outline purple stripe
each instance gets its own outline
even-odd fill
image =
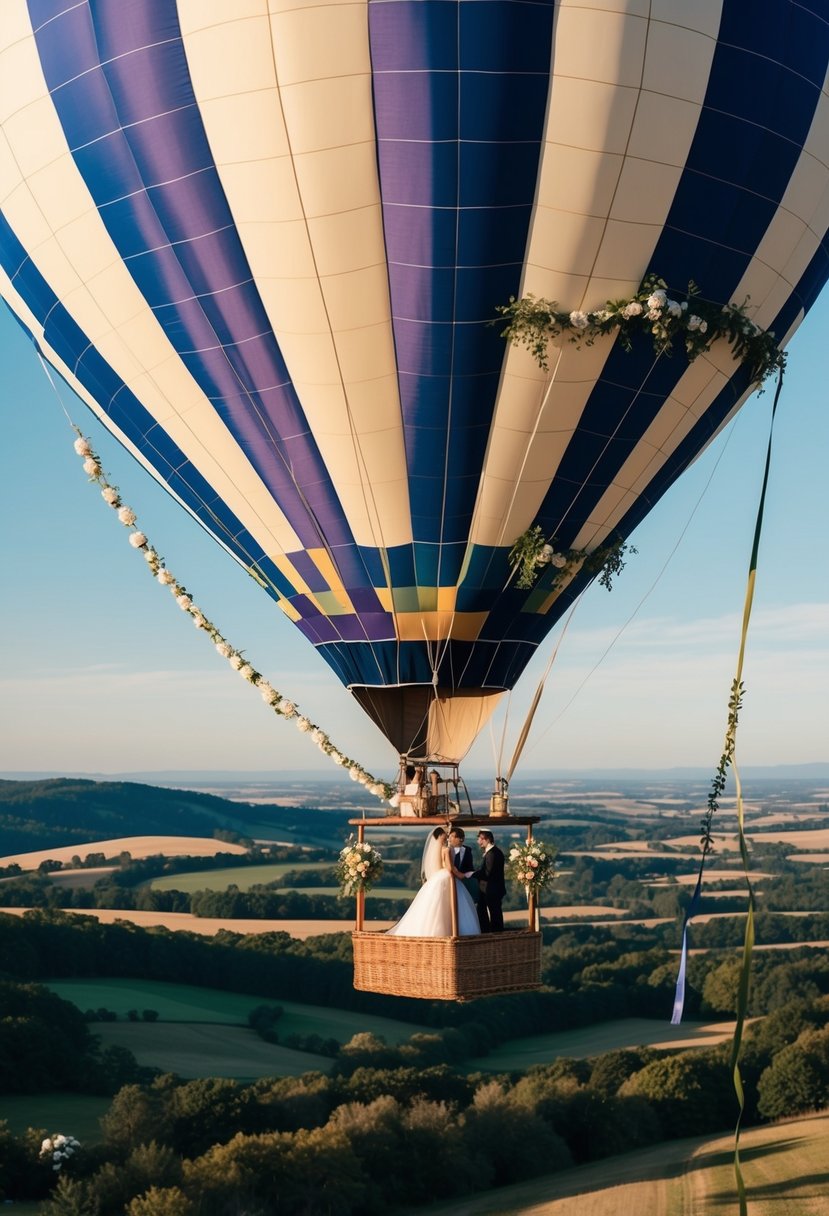
[[[351,548],[350,581],[368,582],[328,474],[311,434],[256,289],[215,170],[192,91],[174,7],[163,0],[138,0],[130,4],[73,8],[37,31],[37,44],[53,100],[82,175],[100,207],[101,216],[134,279],[177,351],[279,504],[304,546],[319,546],[323,534],[329,546]],[[38,18],[59,12],[59,0],[37,0]],[[88,70],[78,77],[78,63]]]

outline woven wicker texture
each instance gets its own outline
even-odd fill
[[[360,931],[352,934],[354,961],[354,987],[360,990],[428,999],[462,1000],[505,992],[540,988],[541,952],[541,933],[528,930],[511,930],[501,934],[486,934],[472,937],[438,938],[391,937],[379,932]]]

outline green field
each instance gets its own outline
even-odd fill
[[[94,980],[55,981],[48,986],[58,995],[82,1009],[106,1008],[125,1018],[128,1010],[155,1009],[164,1022],[236,1025],[246,1027],[249,1012],[261,1004],[280,1005],[284,1011],[277,1028],[280,1037],[296,1034],[313,1034],[346,1042],[356,1033],[367,1031],[383,1036],[387,1042],[396,1044],[423,1030],[422,1026],[365,1014],[310,1005],[254,995],[152,981],[111,979]],[[96,1024],[92,1027],[95,1032],[111,1023]]]
[[[217,1076],[246,1081],[265,1076],[295,1076],[312,1071],[329,1071],[332,1058],[264,1042],[247,1026],[248,1013],[261,1004],[280,1005],[284,1012],[276,1028],[281,1039],[291,1035],[315,1035],[343,1043],[365,1030],[382,1036],[390,1044],[404,1041],[424,1028],[417,1025],[364,1014],[217,990],[158,982],[111,979],[106,981],[92,980],[58,981],[49,985],[53,992],[84,1010],[104,1008],[119,1014],[119,1021],[93,1023],[91,1029],[104,1043],[128,1048],[140,1064],[189,1078]],[[130,1010],[155,1009],[161,1020],[152,1023],[126,1021],[126,1014]]]
[[[223,868],[160,876],[141,884],[160,891],[177,890],[191,894],[199,890],[223,891],[233,884],[241,891],[246,891],[255,885],[271,883],[292,871],[333,871],[333,865],[329,862],[315,862],[311,863],[293,862]],[[397,887],[376,888],[372,893],[375,897],[388,898],[412,899],[414,891]],[[295,887],[287,888],[302,893],[337,896],[340,889],[334,884],[333,875],[331,885],[320,887]],[[387,864],[408,866],[408,862],[396,863]]]
[[[738,1209],[733,1167],[733,1135],[715,1138],[673,1141],[649,1149],[613,1157],[475,1197],[416,1210],[424,1216],[618,1216],[630,1212],[651,1216],[734,1216]],[[824,1114],[745,1131],[741,1138],[741,1159],[750,1216],[826,1216],[829,1187],[829,1115]]]
[[[99,1118],[109,1109],[110,1099],[105,1097],[62,1092],[28,1095],[4,1095],[2,1099],[2,1118],[7,1120],[13,1133],[20,1135],[28,1128],[43,1129],[49,1134],[67,1130],[85,1145],[100,1140]]]

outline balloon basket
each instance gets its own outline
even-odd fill
[[[539,989],[541,985],[541,932],[525,929],[465,937],[415,938],[368,931],[352,932],[355,989],[392,995],[424,999],[461,1001],[502,993]]]

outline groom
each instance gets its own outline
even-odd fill
[[[479,884],[479,893],[477,901],[477,912],[482,933],[502,932],[504,925],[501,904],[506,892],[504,874],[505,859],[502,852],[495,844],[492,832],[482,829],[478,834],[477,840],[484,853],[481,865],[473,874]]]

